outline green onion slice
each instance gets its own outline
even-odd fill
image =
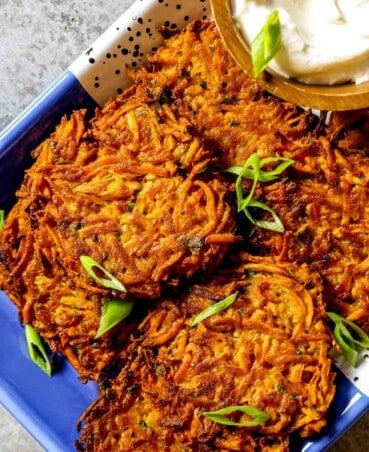
[[[269,207],[263,203],[253,198],[257,182],[267,182],[276,180],[282,172],[295,162],[294,160],[280,157],[268,157],[260,160],[257,154],[253,152],[242,167],[238,166],[230,167],[226,171],[238,176],[235,185],[238,212],[243,211],[250,222],[259,227],[275,232],[283,233],[285,229],[281,220],[277,214]],[[258,220],[254,218],[250,211],[250,207],[261,209],[270,213],[272,217],[272,221]],[[244,197],[242,186],[242,178],[254,180],[250,191],[246,197]],[[260,168],[274,163],[278,163],[276,167],[269,171],[264,171]]]
[[[133,212],[133,211],[135,207],[135,203],[133,202],[128,202],[127,204],[128,212],[131,212],[129,213]]]
[[[268,157],[262,159],[260,163],[261,168],[266,165],[273,163],[276,163],[280,162],[275,168],[269,171],[260,171],[259,181],[263,182],[267,182],[272,181],[278,178],[281,174],[284,171],[290,166],[296,162],[292,159],[283,157]]]
[[[281,47],[281,27],[280,23],[279,12],[275,9],[268,17],[264,25],[251,44],[251,53],[254,75],[256,77],[267,67],[269,63],[278,53]]]
[[[283,233],[285,230],[284,226],[281,220],[277,214],[270,208],[265,204],[259,201],[252,199],[244,209],[244,213],[251,223],[261,228],[275,232]],[[261,209],[270,213],[274,221],[259,220],[255,219],[250,212],[249,207],[257,208]]]
[[[215,411],[203,412],[202,414],[211,420],[220,424],[231,426],[245,427],[249,427],[256,426],[263,424],[270,418],[269,414],[256,408],[251,406],[246,405],[236,406],[229,406]],[[251,421],[245,422],[237,422],[233,421],[226,417],[228,415],[238,411],[240,411],[244,413],[253,418]]]
[[[237,178],[235,186],[237,199],[238,212],[242,211],[249,203],[252,199],[255,191],[259,176],[260,172],[260,160],[257,154],[255,153],[249,157],[242,168],[241,172]],[[251,190],[245,199],[243,197],[242,184],[242,179],[245,173],[249,171],[253,172],[252,173],[252,177],[253,183]]]
[[[32,325],[28,324],[25,327],[25,335],[29,354],[33,362],[39,366],[48,376],[51,376],[52,370],[50,361],[48,356],[46,352],[42,341],[40,337]]]
[[[118,290],[116,291],[126,292],[126,289],[122,283],[102,266],[92,258],[90,256],[82,255],[80,258],[81,263],[86,272],[91,278],[104,287],[109,289]],[[97,275],[96,268],[102,275],[103,273],[104,277]]]
[[[110,300],[112,301],[107,301],[103,304],[102,309],[99,327],[95,336],[95,338],[99,338],[112,328],[122,321],[124,319],[129,316],[132,311],[133,306],[133,302],[122,300]]]
[[[349,345],[342,336],[340,326],[336,325],[335,326],[333,332],[335,338],[341,349],[342,353],[342,354],[346,360],[351,366],[355,368],[358,366],[359,362],[359,352],[354,348]]]
[[[268,182],[272,181],[277,180],[281,173],[284,171],[296,161],[292,159],[281,157],[268,157],[260,160],[260,169],[258,173],[257,178],[258,182]],[[245,178],[253,180],[255,176],[254,171],[248,168],[246,164],[243,167],[239,166],[234,166],[227,169],[226,171],[235,175],[244,177]],[[280,162],[274,169],[270,171],[265,171],[261,170],[262,167],[268,164]]]
[[[327,312],[328,317],[334,322],[334,328],[333,333],[336,340],[342,351],[343,356],[350,365],[356,368],[359,364],[359,352],[364,349],[369,348],[369,336],[357,325],[353,322],[333,312]],[[355,337],[351,334],[350,329],[355,335]]]
[[[229,307],[236,299],[238,295],[238,292],[236,292],[222,300],[210,306],[198,314],[193,320],[191,324],[192,328],[198,324],[204,320],[211,316],[219,313]]]
[[[0,210],[0,229],[1,231],[4,227],[5,223],[5,211],[1,209]]]

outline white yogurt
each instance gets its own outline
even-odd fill
[[[335,84],[351,81],[358,83],[369,80],[369,0],[239,0],[235,0],[234,18],[249,45],[262,28],[267,18],[274,10],[278,10],[280,14],[282,47],[267,69],[309,84]]]

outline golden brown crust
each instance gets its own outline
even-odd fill
[[[64,353],[84,378],[95,378],[112,357],[107,344],[100,357],[94,340],[103,301],[110,298],[154,298],[159,296],[164,284],[174,286],[182,279],[191,277],[198,271],[211,270],[218,265],[230,244],[236,242],[234,209],[228,202],[229,189],[225,179],[214,170],[216,160],[196,137],[190,133],[187,119],[178,116],[166,105],[148,102],[138,86],[136,90],[131,89],[126,100],[110,101],[92,122],[85,120],[85,111],[78,111],[63,120],[54,133],[34,151],[35,163],[27,172],[25,180],[17,194],[19,200],[8,216],[0,241],[1,257],[1,287],[7,291],[19,309],[23,323],[33,323],[55,351]],[[125,285],[127,293],[112,293],[90,281],[80,263],[80,255],[89,255]]]
[[[246,226],[242,233],[249,239],[247,244],[256,254],[277,256],[281,261],[306,262],[323,275],[326,301],[330,309],[359,323],[364,329],[369,330],[369,299],[365,282],[368,276],[366,267],[369,254],[367,239],[367,217],[368,191],[367,186],[368,160],[369,116],[367,109],[354,112],[332,112],[327,126],[324,113],[320,118],[287,102],[282,102],[262,91],[252,78],[238,67],[225,49],[214,24],[210,21],[195,21],[182,32],[170,37],[160,49],[148,58],[151,65],[134,73],[133,77],[145,84],[152,97],[169,99],[173,108],[189,120],[196,131],[219,155],[224,167],[243,164],[252,152],[257,152],[260,158],[268,156],[282,156],[294,159],[295,163],[280,182],[273,184],[261,184],[256,196],[278,214],[286,227],[286,234],[277,234]]]
[[[268,186],[260,186],[257,196],[280,215],[286,229],[283,235],[271,234],[258,228],[249,228],[250,244],[256,253],[263,255],[270,254],[282,261],[307,263],[322,276],[325,288],[325,298],[328,309],[352,320],[365,329],[369,330],[369,301],[367,288],[369,251],[368,232],[368,218],[367,207],[369,195],[366,179],[369,169],[369,160],[362,151],[348,151],[343,148],[336,147],[331,138],[321,137],[322,146],[312,165],[304,164],[304,172],[291,172],[288,178]]]
[[[327,330],[324,304],[368,328],[366,209],[367,140],[368,122],[365,111],[351,116],[332,114],[328,128],[311,112],[280,101],[262,91],[250,76],[237,67],[226,51],[212,21],[195,21],[181,33],[175,33],[149,60],[150,66],[132,74],[136,84],[98,111],[90,123],[82,110],[63,120],[54,134],[34,151],[35,161],[18,193],[19,200],[0,235],[0,283],[20,309],[22,322],[33,323],[55,352],[63,352],[83,378],[102,379],[101,395],[80,420],[86,423],[78,447],[90,450],[239,450],[288,451],[289,433],[296,431],[303,437],[320,431],[326,422],[325,415],[334,394],[333,375],[328,353],[332,338]],[[229,258],[238,263],[229,270],[216,271],[230,245],[237,242],[233,192],[234,178],[223,175],[223,168],[243,163],[255,151],[260,157],[281,156],[293,158],[295,162],[278,182],[259,185],[255,196],[277,212],[286,227],[286,234],[269,233],[238,221],[250,255],[234,250]],[[112,296],[119,299],[127,296],[97,286],[87,277],[78,260],[81,254],[90,255],[125,284],[130,297],[140,300],[138,314],[98,340],[93,339],[99,323],[102,302]],[[225,428],[206,419],[200,411],[249,402],[272,415],[265,425],[250,430]],[[190,329],[189,320],[200,310],[236,290],[241,290],[236,303],[225,312]],[[186,288],[189,292],[176,295],[175,289],[202,271],[214,279]],[[136,330],[146,312],[142,299],[160,297],[164,290],[165,296],[158,302],[151,300],[151,311]],[[104,379],[119,371],[125,361],[126,365],[115,380]]]
[[[219,272],[208,282],[194,285],[187,294],[174,299],[163,299],[152,309],[139,327],[130,346],[127,364],[117,378],[102,385],[99,398],[81,418],[83,426],[79,448],[87,451],[117,450],[121,451],[140,450],[150,446],[153,450],[288,450],[288,434],[297,430],[303,437],[318,431],[326,424],[325,413],[334,395],[333,375],[328,352],[332,341],[324,322],[325,312],[322,300],[322,288],[319,276],[309,272],[308,267],[291,264],[276,264],[272,259],[243,255],[239,266]],[[227,428],[206,418],[202,413],[232,405],[250,405],[267,412],[271,417],[265,424],[252,428]],[[199,312],[237,291],[237,300],[225,310],[191,328],[191,321]]]
[[[145,67],[132,73],[133,79],[145,84],[152,97],[158,99],[163,99],[172,104],[190,121],[197,133],[220,153],[224,168],[236,164],[243,164],[249,155],[256,151],[263,155],[278,155],[303,149],[310,150],[314,134],[319,125],[319,121],[310,111],[306,111],[290,103],[282,102],[267,94],[257,85],[252,77],[236,65],[224,46],[214,23],[210,21],[195,21],[182,32],[170,38],[154,53],[148,56],[149,68]]]

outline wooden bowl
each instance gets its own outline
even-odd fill
[[[264,70],[257,78],[257,82],[268,92],[284,100],[310,108],[322,110],[353,110],[369,107],[369,82],[365,82],[358,84],[349,83],[337,85],[312,85],[304,83],[278,75],[273,75]],[[251,74],[253,71],[249,47],[239,31],[233,19],[231,0],[210,0],[213,16],[226,47],[237,63]]]

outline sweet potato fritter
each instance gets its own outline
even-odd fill
[[[329,125],[327,138],[321,138],[322,145],[311,166],[305,165],[303,174],[298,172],[292,173],[289,178],[268,186],[259,186],[258,197],[279,214],[286,228],[285,234],[271,234],[264,230],[251,227],[249,231],[249,243],[258,255],[272,255],[282,261],[308,263],[311,268],[319,272],[324,282],[324,295],[329,310],[336,312],[360,325],[363,329],[369,331],[369,296],[368,289],[369,267],[369,214],[368,210],[369,198],[368,176],[369,172],[369,160],[366,150],[350,148],[351,139],[347,136],[341,139],[338,147],[336,143],[338,124],[337,120]],[[350,133],[354,136],[356,141],[359,134],[352,129]]]
[[[368,112],[333,113],[329,125],[325,126],[325,115],[319,117],[287,102],[283,102],[262,91],[250,75],[237,66],[224,47],[214,24],[210,21],[197,21],[168,39],[158,51],[148,57],[150,67],[139,70],[133,77],[146,84],[153,98],[164,97],[190,121],[193,127],[206,143],[218,152],[225,168],[235,165],[243,165],[252,153],[257,152],[260,158],[271,156],[281,156],[294,159],[295,163],[287,178],[276,184],[265,184],[259,188],[258,197],[278,214],[286,228],[286,234],[275,234],[256,228],[249,228],[244,231],[248,244],[256,254],[277,256],[283,261],[307,262],[320,272],[324,280],[326,301],[330,309],[356,322],[369,332],[369,307],[367,262],[369,258],[367,209],[369,194],[367,185],[369,128]]]
[[[199,139],[191,135],[187,119],[176,116],[167,105],[146,102],[138,84],[117,101],[110,101],[92,122],[85,120],[85,111],[78,111],[60,124],[53,135],[35,150],[35,164],[27,171],[24,183],[17,194],[18,201],[9,215],[0,236],[0,285],[20,309],[22,322],[33,324],[55,351],[65,354],[83,377],[95,377],[109,359],[96,348],[94,337],[98,326],[102,301],[111,298],[153,298],[159,296],[163,284],[176,285],[180,279],[190,277],[199,270],[209,270],[216,267],[230,244],[236,241],[234,212],[228,201],[228,186],[216,170],[216,159],[210,155]],[[81,255],[89,255],[125,285],[127,293],[114,294],[90,281],[79,261]]]
[[[176,299],[163,299],[152,309],[134,334],[127,363],[117,378],[102,384],[99,398],[80,419],[83,426],[78,448],[84,451],[136,451],[153,450],[170,451],[199,450],[288,451],[288,434],[298,430],[303,437],[318,431],[326,424],[325,413],[334,395],[333,375],[328,351],[331,345],[331,337],[325,325],[325,311],[322,301],[322,288],[319,276],[315,273],[310,273],[306,265],[278,264],[267,258],[256,259],[243,254],[240,265],[218,273],[209,281],[194,286]],[[202,412],[238,405],[250,405],[268,413],[270,417],[266,423],[252,428],[223,426],[205,417]],[[196,314],[237,291],[237,299],[230,307],[192,327],[191,323]],[[237,413],[230,417],[236,422],[245,422],[248,416]]]
[[[369,259],[368,222],[368,153],[369,115],[361,111],[350,117],[333,113],[327,126],[324,118],[265,93],[246,72],[240,69],[226,51],[213,21],[195,21],[181,32],[173,31],[162,47],[148,57],[149,65],[131,73],[135,84],[87,120],[83,109],[62,121],[53,135],[34,151],[35,163],[27,172],[16,203],[0,233],[0,286],[18,306],[22,323],[32,323],[54,351],[65,355],[83,378],[101,381],[100,396],[81,418],[82,433],[76,447],[85,451],[201,450],[286,451],[289,447],[289,435],[296,432],[303,437],[319,432],[326,423],[326,413],[335,393],[329,351],[333,340],[326,326],[325,306],[369,329],[368,265]],[[287,232],[281,234],[257,228],[235,216],[234,176],[225,174],[226,167],[241,165],[256,151],[260,158],[271,156],[294,158],[295,163],[277,182],[259,183],[254,195],[279,215]],[[207,418],[203,412],[236,405],[251,405],[269,414],[266,423],[249,428],[224,426]],[[135,299],[136,314],[96,341],[102,303],[111,298]],[[123,283],[129,293],[118,293],[97,285],[90,279],[80,264],[80,255],[89,255]],[[201,311],[234,292],[239,292],[232,306],[192,327],[191,320]],[[246,253],[230,248],[242,231]],[[229,415],[235,422],[248,419],[239,412]],[[229,267],[218,268],[227,253]]]
[[[211,146],[220,153],[224,168],[237,164],[243,164],[250,155],[257,151],[263,156],[299,152],[309,153],[314,145],[313,135],[320,126],[318,118],[309,111],[304,110],[293,104],[281,101],[265,93],[250,75],[238,66],[225,48],[214,23],[208,20],[193,22],[182,31],[167,39],[157,51],[147,57],[149,65],[131,74],[135,80],[145,84],[152,97],[170,103],[182,113],[191,123],[194,129]]]

